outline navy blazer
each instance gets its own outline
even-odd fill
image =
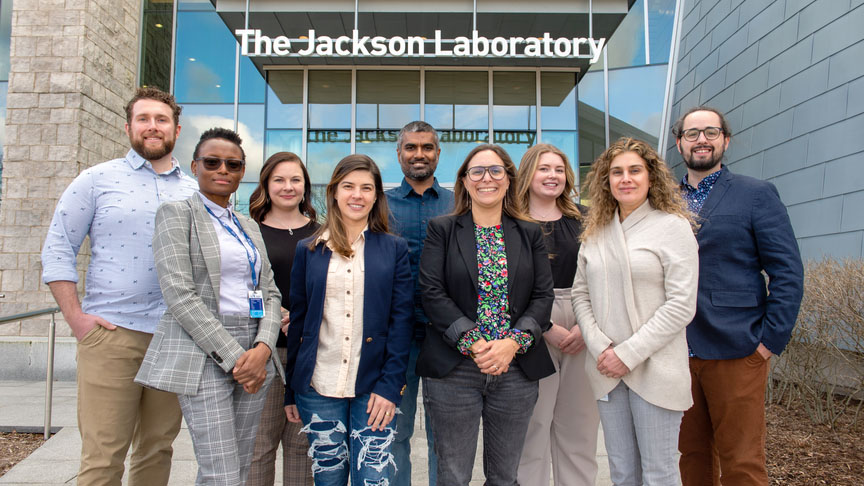
[[[355,387],[355,395],[375,393],[399,406],[404,386],[413,325],[413,283],[408,256],[408,247],[404,239],[390,234],[366,231],[364,255],[365,266],[364,287],[363,340]],[[324,243],[319,243],[313,251],[308,248],[309,238],[298,242],[290,280],[304,285],[291,284],[290,293],[290,311],[291,323],[288,329],[286,374],[289,378],[285,398],[285,404],[294,404],[294,392],[307,393],[312,390],[311,381],[317,358],[319,332],[322,321],[328,269],[332,253]]]
[[[447,375],[464,359],[471,359],[458,352],[457,343],[463,334],[477,326],[478,272],[476,240],[472,215],[470,211],[464,214],[438,217],[429,222],[420,264],[419,281],[425,311],[431,322],[418,357],[416,371],[419,376],[441,378]],[[503,214],[502,221],[508,272],[508,298],[511,327],[530,333],[535,340],[525,354],[516,354],[515,359],[524,374],[531,380],[538,380],[556,372],[542,334],[551,327],[550,317],[554,296],[551,268],[541,230],[539,224],[513,219]]]
[[[796,239],[786,210],[774,185],[768,182],[732,173],[725,166],[698,215],[699,275],[697,312],[687,331],[688,343],[694,354],[702,359],[735,359],[751,355],[761,341],[773,354],[780,354],[788,342],[795,324],[803,292],[803,267]],[[762,273],[763,269],[770,279],[767,288]]]

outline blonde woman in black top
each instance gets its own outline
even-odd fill
[[[550,485],[550,462],[555,486],[594,484],[597,472],[596,453],[599,419],[597,407],[585,370],[586,352],[579,327],[576,323],[571,304],[571,287],[575,276],[582,229],[582,214],[586,209],[576,204],[575,175],[565,154],[553,145],[539,144],[530,148],[522,158],[517,178],[516,198],[522,212],[541,224],[551,264],[555,291],[551,327],[543,335],[558,372],[540,381],[538,397],[528,429],[518,472],[519,485],[528,486]]]
[[[287,312],[289,305],[290,275],[296,247],[299,241],[312,235],[319,226],[316,220],[316,212],[311,202],[311,185],[307,171],[299,156],[290,152],[280,152],[270,156],[261,169],[259,185],[250,197],[250,215],[259,225],[273,270],[275,282],[282,295],[283,320],[276,350],[284,366],[286,358],[286,343],[285,332],[290,321]],[[283,484],[312,486],[312,463],[307,454],[309,444],[305,434],[299,433],[303,424],[287,422],[283,407],[285,388],[277,379],[270,387],[258,430],[247,486],[273,486],[275,479],[275,462],[278,445],[283,444]]]

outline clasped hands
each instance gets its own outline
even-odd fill
[[[552,323],[552,326],[543,335],[548,344],[559,349],[564,353],[574,355],[583,350],[585,346],[581,331],[578,325],[575,325],[569,330],[558,324]]]
[[[631,371],[620,359],[614,351],[613,345],[609,345],[609,347],[602,352],[598,358],[597,363],[597,370],[603,375],[610,378],[618,379],[623,377]]]
[[[499,339],[488,341],[481,338],[470,347],[471,355],[475,363],[482,373],[492,375],[500,375],[509,371],[509,366],[520,346],[516,341],[510,338]]]
[[[232,371],[235,380],[242,385],[244,389],[247,393],[254,394],[260,390],[266,378],[266,364],[271,354],[271,350],[266,344],[259,342],[252,348],[243,353],[237,361]]]

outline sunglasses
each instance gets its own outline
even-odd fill
[[[243,168],[245,164],[245,161],[236,159],[224,159],[213,157],[202,157],[194,160],[200,163],[205,170],[212,171],[218,170],[224,162],[228,172],[240,172]]]

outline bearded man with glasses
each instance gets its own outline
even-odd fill
[[[684,413],[679,438],[681,476],[684,486],[706,485],[767,486],[769,482],[765,465],[765,427],[764,396],[770,357],[781,353],[790,339],[803,294],[803,268],[798,246],[786,209],[775,186],[768,182],[733,173],[721,162],[731,140],[731,132],[724,115],[712,107],[696,107],[685,113],[673,128],[677,146],[688,169],[681,183],[682,194],[700,226],[697,231],[699,250],[699,277],[696,315],[687,328],[692,389],[694,405]],[[767,289],[763,273],[768,276]]]

